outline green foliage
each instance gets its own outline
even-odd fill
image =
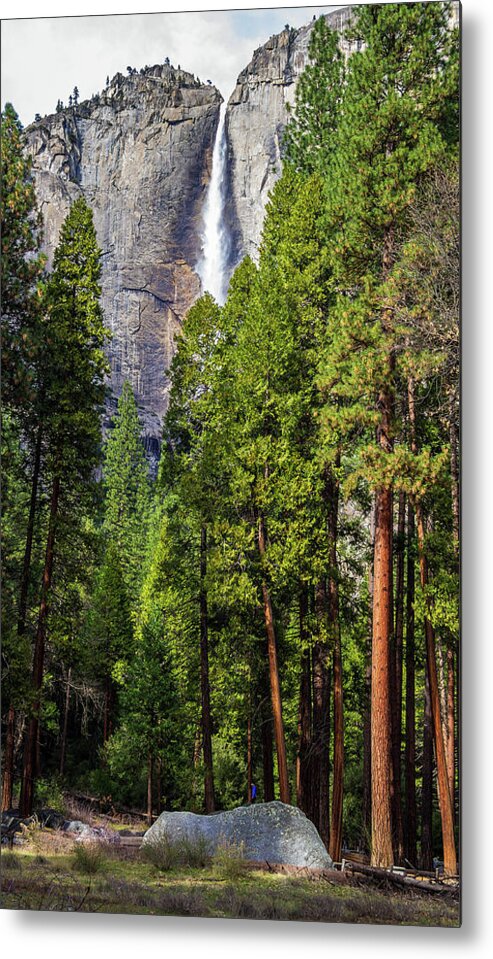
[[[104,490],[105,494],[103,532],[110,549],[117,553],[125,585],[129,598],[134,606],[141,582],[150,510],[150,494],[147,462],[141,437],[141,428],[135,398],[130,385],[126,380],[123,387],[113,425],[105,444],[103,472]]]
[[[73,205],[62,226],[46,293],[48,309],[46,329],[46,343],[51,355],[43,383],[45,419],[51,470],[59,471],[73,482],[88,483],[99,458],[101,438],[101,416],[105,394],[105,375],[108,368],[103,349],[107,335],[100,306],[100,252],[96,239],[91,210],[81,197]]]
[[[248,869],[248,865],[245,859],[245,846],[244,842],[237,843],[223,839],[217,846],[212,857],[212,864],[214,872],[223,879],[231,881],[236,881],[246,875]]]
[[[294,114],[287,125],[284,140],[286,161],[297,169],[307,173],[320,172],[325,175],[333,146],[344,83],[344,60],[339,45],[338,34],[329,27],[325,18],[320,16],[312,29],[308,51],[309,61],[300,78],[296,88]]]
[[[1,193],[2,199],[1,230],[2,318],[2,392],[3,404],[25,409],[29,407],[33,399],[35,387],[35,359],[40,349],[39,330],[40,308],[39,290],[45,259],[40,253],[41,237],[41,218],[37,208],[33,181],[31,175],[31,161],[24,152],[22,126],[12,105],[8,103],[1,115],[2,164],[1,169]]]
[[[99,843],[79,842],[75,844],[72,857],[72,866],[75,871],[83,874],[89,876],[95,875],[104,871],[107,866],[106,860],[102,849]]]
[[[35,797],[35,804],[37,808],[50,808],[62,813],[65,811],[65,803],[61,781],[58,777],[51,777],[49,778],[41,777],[36,780]]]
[[[204,836],[183,836],[173,841],[165,831],[155,839],[146,843],[142,850],[144,858],[151,863],[160,871],[166,872],[178,868],[188,867],[194,869],[203,869],[209,864],[211,856],[208,844]]]

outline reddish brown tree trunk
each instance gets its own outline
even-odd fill
[[[274,784],[273,758],[272,719],[271,712],[265,704],[262,708],[262,751],[263,773],[263,797],[265,802],[269,802],[273,801],[275,797]]]
[[[453,805],[447,768],[447,761],[440,705],[440,696],[437,671],[435,640],[431,619],[425,615],[426,660],[427,664],[436,765],[439,803],[441,819],[444,862],[444,872],[449,875],[456,875],[457,865],[453,818]],[[425,550],[425,528],[422,508],[419,501],[414,504],[415,508],[419,561],[421,587],[425,595],[428,585],[428,568]],[[417,453],[415,408],[414,397],[414,385],[411,377],[408,382],[408,407],[412,441],[412,452]]]
[[[452,505],[453,533],[457,576],[460,572],[460,492],[459,488],[458,435],[455,419],[454,404],[452,400],[451,405],[450,434],[451,483]],[[448,677],[447,684],[447,762],[451,794],[455,817],[455,746],[455,700],[454,695],[456,683],[454,650],[450,645],[447,652]]]
[[[329,656],[328,601],[325,581],[320,580],[315,589],[315,611],[317,623],[318,637],[312,649],[312,718],[313,724],[312,749],[312,820],[316,826],[324,843],[328,848],[330,824],[329,819],[330,731],[330,699],[331,685]]]
[[[30,573],[38,488],[40,471],[42,440],[43,431],[41,423],[38,428],[35,447],[30,501],[22,570],[19,599],[17,631],[19,637],[24,635],[26,628],[27,609]],[[6,736],[2,778],[2,810],[11,808],[13,795],[15,750],[14,746],[15,734],[15,707],[11,704],[8,712]]]
[[[152,752],[149,752],[148,757],[147,784],[147,821],[149,826],[152,826],[153,816],[153,780],[154,762]]]
[[[156,787],[157,791],[157,811],[159,815],[163,810],[163,764],[162,759],[160,756],[157,761]]]
[[[416,717],[415,694],[415,659],[414,614],[415,575],[414,566],[414,515],[411,503],[408,503],[407,586],[406,615],[406,693],[405,722],[406,728],[405,751],[405,793],[406,797],[405,838],[406,857],[411,864],[416,865],[417,861],[417,849],[416,844],[417,828],[416,781],[416,735],[415,731]]]
[[[42,425],[39,425],[36,440],[34,460],[28,521],[22,571],[18,615],[18,636],[24,635],[26,622],[32,549],[36,511],[37,497],[41,460],[42,436]]]
[[[252,738],[251,717],[250,711],[247,720],[247,802],[252,803]]]
[[[433,737],[431,707],[428,670],[426,666],[425,675],[423,745],[421,808],[421,868],[425,870],[431,870],[433,866],[432,816],[433,796]]]
[[[446,751],[447,771],[449,782],[449,787],[452,804],[452,809],[455,821],[455,691],[454,684],[455,674],[453,649],[448,645],[447,652],[447,694],[446,717],[447,726],[446,745]]]
[[[435,649],[435,640],[433,628],[429,617],[425,617],[426,650],[434,741],[437,772],[439,805],[441,817],[444,864],[444,870],[446,875],[455,875],[457,871],[457,864],[454,831],[452,798],[451,798],[441,715]],[[423,515],[421,507],[418,502],[415,507],[417,530],[421,586],[424,594],[428,585],[428,569],[424,543],[425,539]]]
[[[362,824],[363,832],[362,839],[364,848],[371,848],[371,677],[372,673],[371,664],[372,633],[373,587],[374,583],[373,576],[373,567],[371,562],[368,571],[368,596],[369,600],[368,617],[368,628],[366,650],[365,681],[365,704],[363,722],[363,795]],[[370,529],[372,554],[374,551],[375,511],[373,503],[370,515]]]
[[[200,664],[202,715],[202,734],[204,765],[204,788],[205,810],[207,814],[215,811],[215,802],[213,770],[210,698],[209,669],[208,646],[208,619],[207,596],[205,584],[205,580],[207,569],[207,538],[206,527],[201,528],[200,573]]]
[[[298,718],[298,744],[296,774],[297,805],[310,819],[312,810],[311,784],[311,685],[310,654],[307,647],[306,626],[306,619],[308,611],[308,599],[306,590],[302,590],[300,597],[300,637],[302,649],[301,658],[301,673]]]
[[[64,773],[68,724],[70,701],[70,686],[72,669],[69,667],[67,676],[66,687],[63,724],[60,751],[59,774],[63,777]]]
[[[266,631],[268,654],[270,687],[278,768],[280,801],[290,804],[290,794],[283,720],[282,711],[282,704],[277,655],[277,645],[272,604],[269,589],[264,575],[262,587],[263,611]],[[260,517],[258,525],[258,546],[261,559],[265,559],[266,549],[266,532],[263,517]]]
[[[392,722],[390,696],[390,671],[391,639],[393,628],[393,564],[392,549],[393,515],[392,487],[381,485],[375,492],[375,510],[373,618],[372,649],[371,723],[372,767],[372,835],[371,864],[378,867],[390,867],[393,861],[391,801],[392,775]],[[394,401],[393,391],[394,357],[390,351],[385,372],[385,384],[380,390],[377,401],[379,420],[376,433],[377,444],[384,455],[391,453],[393,446],[392,425]],[[382,255],[382,277],[386,280],[392,267],[394,242],[394,230],[391,224],[384,232]],[[393,316],[390,310],[384,308],[381,321],[382,333],[386,336],[392,333]],[[393,144],[388,143],[389,156],[393,149]]]
[[[405,509],[405,495],[401,492],[399,496],[396,553],[396,585],[395,626],[391,654],[390,669],[391,685],[390,689],[392,722],[392,813],[394,862],[402,863],[404,855],[401,786],[401,733],[402,711],[402,660],[403,638],[404,582]]]
[[[391,810],[391,736],[390,687],[390,622],[392,579],[392,490],[380,487],[376,494],[373,619],[372,656],[371,733],[372,752],[372,836],[371,865],[379,867],[388,868],[393,862]]]
[[[105,694],[104,701],[103,724],[103,743],[107,742],[111,736],[113,731],[113,715],[115,704],[115,692],[111,676],[108,674],[105,680]]]
[[[2,777],[2,811],[7,810],[12,808],[13,794],[14,768],[15,721],[15,709],[11,704],[8,711],[4,751]]]
[[[22,786],[21,790],[20,809],[21,816],[31,816],[33,803],[36,757],[39,727],[39,716],[41,704],[41,693],[44,671],[44,660],[49,598],[53,573],[55,538],[60,488],[60,481],[59,476],[54,477],[51,497],[49,525],[42,584],[42,588],[34,653],[32,678],[34,694],[34,701],[28,725],[25,747]]]
[[[333,649],[333,702],[334,724],[332,804],[330,831],[329,854],[335,862],[341,862],[342,846],[344,765],[344,724],[342,654],[339,615],[339,590],[337,548],[338,526],[338,503],[339,495],[338,482],[332,477],[329,484],[329,511],[328,522],[329,544],[329,577],[328,600],[329,627],[331,632]],[[337,468],[340,462],[338,457],[336,463]]]

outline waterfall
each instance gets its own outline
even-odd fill
[[[225,131],[226,101],[220,105],[220,112],[213,153],[211,178],[204,207],[202,237],[202,257],[196,269],[202,283],[202,290],[209,292],[221,306],[225,302],[227,290],[227,269],[229,249],[229,241],[228,232],[224,221],[225,187],[227,145]]]

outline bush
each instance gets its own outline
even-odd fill
[[[163,833],[157,840],[145,844],[142,848],[143,857],[161,871],[167,871],[179,867],[203,868],[210,863],[210,853],[208,844],[205,838],[200,836],[192,837],[185,836],[173,841],[167,833]]]
[[[50,779],[45,779],[41,778],[36,780],[35,789],[35,806],[39,808],[47,808],[55,810],[60,813],[64,813],[64,799],[61,782],[57,777]]]
[[[225,879],[234,880],[241,878],[248,869],[248,864],[245,858],[245,849],[244,842],[236,843],[232,841],[223,840],[218,846],[212,858],[213,867],[215,872]]]
[[[106,866],[106,861],[99,843],[82,843],[80,842],[75,844],[73,855],[73,869],[86,875],[92,875],[104,870]]]

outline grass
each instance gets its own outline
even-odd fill
[[[419,893],[382,890],[338,882],[330,883],[249,869],[238,848],[224,850],[200,867],[181,861],[164,870],[143,855],[143,851],[110,845],[93,848],[44,830],[33,841],[12,851],[1,851],[3,909],[116,913],[309,921],[434,926],[455,926],[459,925],[458,904],[450,898],[437,898]]]

